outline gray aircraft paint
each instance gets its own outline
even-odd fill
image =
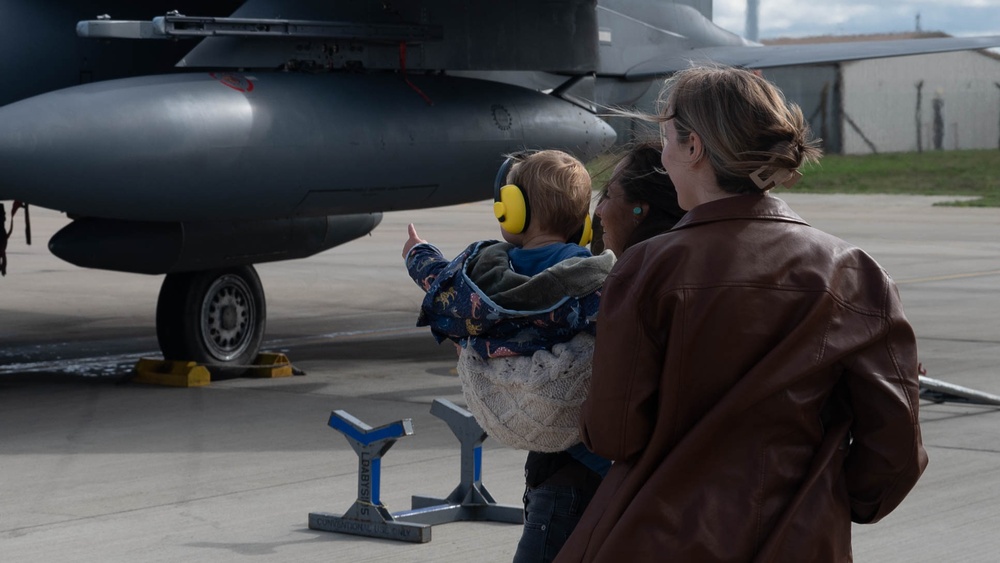
[[[129,2],[122,0],[0,0],[1,74],[9,78],[0,89],[0,159],[0,201],[12,199],[67,212],[75,221],[52,239],[51,250],[76,265],[167,275],[172,291],[161,291],[160,305],[192,300],[179,280],[192,279],[191,288],[205,284],[226,267],[307,256],[365,234],[378,225],[383,211],[437,206],[485,199],[503,153],[527,147],[563,148],[585,159],[608,147],[615,134],[594,112],[653,100],[661,76],[703,61],[759,68],[1000,46],[1000,37],[952,38],[802,46],[757,46],[711,24],[711,0],[569,0],[501,2],[422,0],[411,2],[295,0]],[[77,24],[107,13],[115,20],[147,21],[130,26],[148,31],[150,20],[170,10],[193,16],[257,18],[238,36],[183,40],[95,40],[76,36]],[[345,22],[343,37],[275,36],[262,18]],[[199,320],[161,314],[157,308],[158,337],[172,349],[199,329]],[[80,25],[81,33],[98,32],[104,24]]]
[[[0,175],[8,183],[11,197],[79,216],[138,221],[189,221],[219,219],[253,219],[359,213],[441,206],[491,197],[492,178],[505,153],[524,148],[558,148],[588,159],[610,146],[614,133],[601,119],[579,107],[525,88],[449,76],[413,76],[409,82],[394,74],[204,73],[131,78],[90,84],[44,94],[0,108]]]

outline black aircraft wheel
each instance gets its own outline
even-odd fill
[[[266,319],[266,308],[262,285],[253,266],[240,266],[215,270],[167,275],[161,288],[157,306],[157,336],[165,359],[197,362],[211,365],[234,366],[251,364],[258,354],[263,337]]]

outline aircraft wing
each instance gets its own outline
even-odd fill
[[[831,43],[761,46],[723,46],[694,49],[673,53],[665,57],[648,60],[632,67],[624,74],[627,80],[638,81],[668,74],[690,67],[694,64],[715,63],[750,68],[766,68],[797,65],[826,63],[933,53],[1000,47],[1000,36],[984,36],[980,37],[955,37]]]

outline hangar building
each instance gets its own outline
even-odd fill
[[[967,149],[1000,149],[1000,55],[987,51],[960,51],[956,52],[764,69],[763,74],[781,88],[789,99],[800,105],[815,134],[822,139],[826,153],[852,154]],[[900,34],[833,36],[763,40],[765,45],[786,45],[834,42],[948,37],[941,32],[913,32]],[[622,140],[649,133],[643,125],[619,118],[609,120]],[[659,89],[654,85],[636,102],[635,107],[647,111],[653,110]]]
[[[1000,149],[1000,56],[988,51],[961,51],[954,52],[769,69],[764,70],[764,75],[782,88],[788,98],[801,106],[817,136],[823,138],[826,153],[867,154],[875,152],[909,152],[927,150]],[[943,33],[906,33],[893,35],[837,36],[766,40],[761,42],[768,45],[933,37],[945,37]]]

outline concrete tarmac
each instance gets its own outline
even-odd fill
[[[408,223],[452,257],[474,239],[498,237],[489,201],[441,209],[390,213],[372,235],[306,260],[258,266],[269,304],[265,350],[285,352],[306,375],[275,379],[223,379],[201,388],[161,388],[126,381],[138,358],[158,356],[153,315],[161,278],[80,269],[57,260],[45,248],[48,238],[68,221],[58,214],[32,208],[33,246],[26,246],[20,212],[8,250],[8,276],[0,280],[0,561],[476,561],[482,563],[510,561],[521,530],[519,525],[464,521],[434,526],[430,543],[414,544],[308,530],[309,512],[344,513],[357,496],[357,458],[343,436],[326,425],[332,410],[343,409],[373,427],[410,417],[415,433],[398,441],[382,458],[381,500],[392,513],[410,508],[410,495],[445,497],[459,484],[459,444],[445,423],[430,414],[431,401],[440,397],[464,406],[451,345],[437,345],[427,330],[413,327],[423,292],[407,277],[399,255]],[[922,363],[930,377],[1000,396],[1000,210],[931,206],[942,197],[789,195],[781,194],[810,223],[867,249],[898,281],[906,311],[918,335]],[[931,465],[911,495],[880,524],[855,527],[855,560],[884,562],[1000,561],[1000,408],[922,401],[921,422]],[[486,440],[483,457],[483,483],[501,504],[520,506],[524,453]]]

